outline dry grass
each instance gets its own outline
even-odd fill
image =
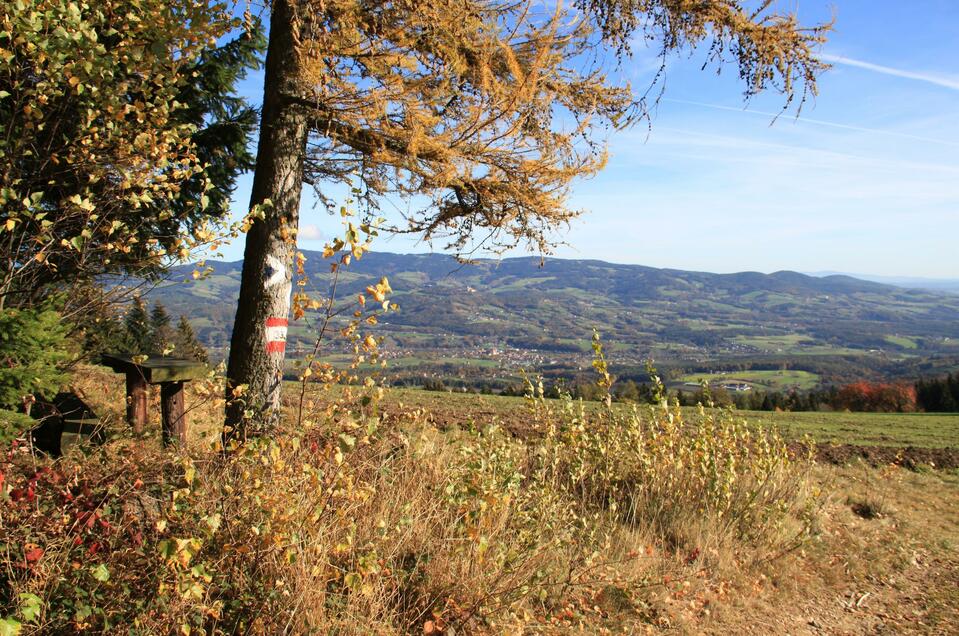
[[[732,445],[740,432],[715,419],[670,427],[668,414],[681,421],[683,412],[642,413],[638,420],[584,418],[582,411],[533,408],[528,419],[536,438],[520,439],[479,420],[473,430],[437,429],[421,408],[380,417],[375,400],[363,406],[344,397],[310,408],[310,423],[223,460],[213,449],[219,412],[216,385],[195,387],[194,434],[188,454],[163,453],[155,438],[130,440],[122,426],[119,378],[91,371],[81,377],[88,396],[116,433],[116,439],[87,457],[78,446],[35,483],[35,500],[11,497],[1,519],[5,569],[0,618],[22,611],[23,594],[36,594],[43,609],[36,619],[24,622],[25,633],[109,632],[121,626],[137,633],[171,633],[187,623],[194,633],[620,633],[675,631],[682,633],[954,633],[959,627],[959,478],[946,473],[783,463],[773,439],[770,453],[750,453]],[[20,454],[4,464],[7,494],[42,463]],[[861,503],[881,512],[868,520],[853,510]],[[27,544],[44,548],[41,558],[25,558]],[[91,576],[101,563],[110,571],[106,582]],[[91,510],[107,523],[85,527]],[[708,456],[716,460],[706,469],[690,460]],[[731,478],[729,458],[743,461]]]

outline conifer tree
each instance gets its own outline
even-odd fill
[[[83,346],[83,352],[95,358],[104,353],[126,353],[131,349],[128,343],[129,333],[123,319],[114,312],[115,308],[109,305],[108,310],[98,315],[87,314],[88,321],[82,326]]]
[[[124,320],[127,344],[130,348],[129,353],[138,354],[148,353],[151,349],[153,344],[150,316],[147,311],[146,306],[141,297],[135,295],[132,305],[128,311]]]
[[[156,301],[150,314],[150,325],[151,352],[162,353],[168,351],[174,342],[174,333],[170,326],[171,320],[165,308],[161,302]]]
[[[206,350],[197,338],[193,329],[190,323],[184,315],[181,315],[177,324],[175,340],[177,356],[185,358],[191,358],[201,362],[208,363],[209,361],[208,354]]]

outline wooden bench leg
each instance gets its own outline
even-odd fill
[[[136,434],[141,434],[148,423],[148,384],[141,374],[135,371],[126,373],[127,413],[127,420]]]
[[[185,410],[185,391],[183,382],[168,382],[161,384],[162,439],[164,445],[185,445],[187,430],[187,418]]]
[[[64,427],[64,420],[58,415],[52,415],[44,418],[41,424],[30,432],[35,447],[53,457],[62,457],[62,452],[61,440]]]

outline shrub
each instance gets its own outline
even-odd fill
[[[7,447],[10,441],[19,436],[25,431],[30,429],[38,423],[30,417],[21,413],[0,409],[0,446]]]
[[[54,310],[13,309],[0,310],[0,406],[12,409],[21,407],[26,396],[37,394],[54,394],[67,377],[61,366],[69,359],[66,342],[67,328]]]
[[[531,393],[537,412],[535,419],[543,437],[538,455],[551,467],[552,479],[585,504],[611,510],[623,523],[652,530],[660,541],[682,547],[700,529],[722,541],[729,539],[777,549],[805,538],[810,529],[811,513],[804,492],[806,462],[791,455],[784,440],[774,431],[755,430],[730,410],[700,407],[697,415],[689,418],[674,400],[671,404],[658,377],[651,371],[658,404],[641,409],[635,406],[628,410],[610,408],[588,416],[582,404],[566,397],[558,410],[543,398],[541,386]]]
[[[729,549],[739,563],[771,558],[797,545],[808,533],[811,516],[805,492],[803,462],[791,459],[779,437],[750,431],[729,412],[705,410],[686,422],[678,408],[663,401],[648,409],[590,408],[566,395],[558,404],[544,399],[542,386],[529,387],[531,435],[520,440],[490,421],[439,432],[422,409],[387,417],[378,412],[380,391],[370,380],[359,392],[353,387],[311,393],[301,425],[288,421],[273,438],[248,440],[228,456],[194,447],[189,455],[165,454],[136,442],[112,442],[95,456],[37,465],[34,459],[11,451],[0,464],[9,505],[1,518],[0,617],[30,633],[125,630],[135,633],[517,633],[568,610],[571,600],[608,590],[626,605],[645,590],[654,567],[659,573],[713,558],[711,548]],[[604,392],[610,388],[604,362],[598,364]],[[664,557],[650,565],[653,549]]]
[[[845,409],[858,412],[916,412],[917,394],[916,387],[908,384],[892,384],[859,382],[841,387],[834,399],[834,406],[839,409]]]

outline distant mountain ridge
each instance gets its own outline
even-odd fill
[[[824,277],[838,275],[848,276],[861,280],[876,282],[901,287],[959,294],[959,279],[898,276],[883,276],[847,273],[832,271],[823,271],[819,272],[807,272],[808,275],[816,277]]]
[[[586,260],[546,259],[523,257],[463,264],[446,255],[369,253],[343,273],[338,288],[345,299],[384,275],[389,278],[401,311],[387,316],[376,329],[405,360],[488,361],[507,351],[512,362],[538,366],[588,367],[588,343],[594,326],[605,335],[613,359],[622,365],[640,365],[646,357],[689,368],[741,361],[834,361],[847,359],[874,366],[915,365],[932,358],[945,365],[959,354],[959,297],[862,280],[846,275],[812,276],[796,272],[715,274]],[[192,266],[177,269],[174,279],[191,281],[165,285],[151,293],[173,312],[188,315],[204,343],[222,352],[228,345],[243,262],[207,262],[214,273],[192,283]],[[329,270],[319,252],[306,252],[306,271],[319,295],[327,289]],[[291,328],[292,351],[312,338],[305,322]]]

